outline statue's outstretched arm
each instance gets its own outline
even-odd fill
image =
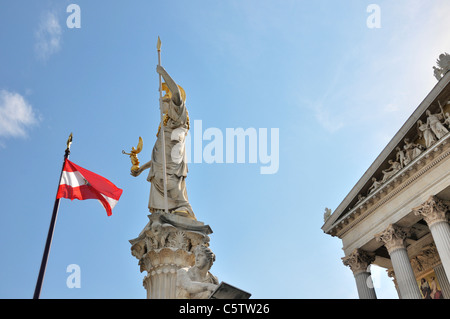
[[[169,89],[172,94],[172,98],[173,102],[177,105],[181,105],[181,94],[177,84],[176,83],[162,66],[158,65],[156,70],[163,78]]]
[[[144,164],[137,170],[131,170],[131,175],[136,177],[139,176],[142,172],[143,171],[150,168],[152,164],[152,161],[150,161]]]

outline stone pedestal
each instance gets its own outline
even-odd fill
[[[177,273],[181,268],[192,267],[195,265],[194,249],[199,245],[208,246],[210,239],[208,235],[212,233],[211,228],[203,223],[192,219],[162,212],[155,212],[148,216],[150,220],[137,238],[130,240],[132,255],[138,259],[141,273],[146,270],[147,274],[143,281],[143,285],[147,291],[147,299],[173,299],[177,298]]]

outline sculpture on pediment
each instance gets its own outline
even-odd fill
[[[377,180],[375,177],[371,177],[373,178],[371,179],[373,183],[369,189],[368,194],[370,194],[375,191],[378,187],[382,185],[382,182],[378,181]]]
[[[396,162],[397,160],[400,164],[402,168],[407,165],[405,164],[406,156],[404,149],[403,151],[398,145],[395,150],[396,150]]]
[[[428,123],[424,123],[420,120],[417,121],[417,126],[419,137],[423,138],[424,139],[426,148],[428,148],[433,145],[436,141],[435,135],[433,133]]]
[[[399,162],[391,160],[388,161],[388,162],[391,166],[387,169],[386,170],[382,170],[383,176],[382,180],[380,181],[383,183],[385,182],[393,176],[399,171],[402,169],[401,165]]]
[[[441,122],[441,120],[444,120],[444,116],[443,112],[434,114],[430,113],[432,112],[428,110],[426,111],[427,119],[427,124],[438,140],[444,136],[449,132],[444,126]]]
[[[444,114],[444,122],[443,124],[450,128],[450,115],[448,112]]]
[[[419,144],[412,142],[411,142],[409,138],[405,138],[404,141],[404,153],[405,157],[403,161],[405,167],[407,165],[423,152],[423,146]]]

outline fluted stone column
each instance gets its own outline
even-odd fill
[[[358,294],[360,299],[377,299],[374,287],[369,269],[370,264],[375,260],[374,256],[360,249],[357,249],[348,256],[342,258],[344,265],[349,266],[352,271],[354,275],[357,287]]]
[[[417,216],[421,216],[427,223],[429,227],[447,277],[450,278],[450,227],[446,213],[448,208],[435,196],[431,196],[425,203],[420,206],[413,209],[413,211]]]
[[[407,235],[406,230],[394,224],[390,224],[386,230],[379,234],[375,235],[376,240],[383,243],[387,249],[389,253],[393,267],[400,292],[401,299],[422,299],[422,296],[418,286],[416,280],[408,255],[405,244],[405,239]]]

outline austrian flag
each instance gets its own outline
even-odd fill
[[[63,170],[57,194],[57,199],[61,198],[76,199],[80,200],[93,199],[99,200],[106,210],[108,216],[112,216],[112,210],[117,203],[123,191],[122,189],[118,188],[111,182],[105,178],[81,167],[66,159]]]

